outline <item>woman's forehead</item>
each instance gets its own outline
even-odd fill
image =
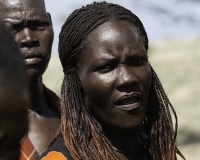
[[[124,44],[122,43],[129,43],[125,41],[130,41],[130,40],[134,41],[138,41],[139,39],[139,37],[134,27],[130,24],[126,22],[122,21],[115,21],[113,22],[106,22],[102,24],[96,28],[91,32],[88,35],[83,42],[83,46],[86,47],[92,47],[96,46],[101,47],[102,44],[114,45],[118,43]],[[111,45],[110,47],[112,47]]]

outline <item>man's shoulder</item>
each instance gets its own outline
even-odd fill
[[[48,88],[43,84],[44,92],[45,97],[48,104],[51,108],[56,110],[56,112],[57,110],[60,116],[60,97],[59,99],[58,95]]]

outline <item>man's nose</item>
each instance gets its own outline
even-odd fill
[[[28,28],[25,28],[21,31],[20,36],[18,40],[19,44],[19,45],[21,48],[25,47],[30,48],[38,45],[39,43],[38,38],[35,32],[35,31],[32,30]]]
[[[124,65],[124,66],[119,67],[117,77],[116,84],[117,88],[126,88],[138,83],[139,82],[138,79],[136,75],[133,67],[128,65]]]

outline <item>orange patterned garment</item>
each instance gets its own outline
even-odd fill
[[[44,157],[40,160],[67,160],[67,158],[60,152],[54,151],[52,151],[48,153],[47,156]]]
[[[27,135],[22,139],[21,144],[21,154],[19,160],[34,160],[39,156],[33,145],[28,137],[28,135]]]
[[[63,137],[58,137],[58,138],[54,143],[54,144],[47,149],[37,160],[73,160],[70,155],[65,145]]]

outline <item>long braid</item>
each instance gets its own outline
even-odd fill
[[[61,113],[62,117],[61,122],[63,124],[61,129],[64,137],[65,143],[69,152],[73,159],[93,159],[100,160],[114,158],[112,154],[110,143],[109,143],[103,134],[100,124],[95,121],[95,120],[86,109],[84,102],[82,96],[80,84],[78,81],[77,74],[76,72],[71,72],[70,74],[66,74],[63,83],[62,87],[61,100],[61,108],[62,112]],[[109,150],[106,152],[103,144],[108,144],[107,146]],[[96,154],[99,150],[100,154]],[[98,135],[103,135],[102,138]],[[91,139],[91,141],[87,140]]]
[[[73,159],[116,159],[116,154],[113,155],[113,151],[110,143],[105,137],[101,128],[100,124],[96,122],[87,109],[85,105],[82,97],[80,85],[77,74],[74,69],[75,65],[74,65],[77,60],[79,54],[77,53],[81,52],[80,44],[82,39],[86,37],[89,32],[88,28],[91,30],[102,23],[107,20],[102,21],[104,15],[99,14],[99,18],[95,18],[96,10],[88,11],[88,13],[80,17],[80,13],[87,11],[84,7],[79,12],[75,11],[68,19],[63,26],[60,36],[59,51],[59,55],[64,69],[65,75],[63,82],[61,97],[62,116],[62,129],[66,145]],[[92,20],[94,22],[89,22],[88,19]],[[65,58],[66,54],[69,57]]]
[[[185,159],[183,155],[181,153],[177,148],[176,144],[177,130],[178,128],[177,117],[176,113],[165,92],[164,91],[163,87],[156,74],[152,67],[152,81],[150,95],[149,100],[149,104],[148,109],[146,115],[147,115],[148,123],[148,131],[150,134],[151,148],[153,155],[154,159],[159,159],[166,160],[170,159],[175,160],[176,158],[176,153],[177,153],[184,159]],[[175,120],[175,125],[173,128],[173,123],[171,115],[171,112],[174,116]]]
[[[144,28],[139,18],[128,10],[118,5],[103,2],[99,3],[95,3],[74,11],[67,19],[62,28],[59,38],[59,55],[65,75],[62,86],[61,97],[61,130],[64,138],[65,144],[70,154],[73,159],[93,160],[103,160],[118,159],[114,150],[108,139],[104,135],[101,125],[94,119],[84,101],[84,96],[77,71],[77,63],[82,52],[82,48],[84,47],[84,41],[89,33],[104,22],[119,20],[125,21],[132,24],[142,41],[147,52],[148,49],[148,39]],[[156,160],[165,159],[163,160],[171,159],[170,157],[176,157],[175,152],[181,155],[181,153],[176,149],[177,119],[176,114],[164,91],[162,86],[154,71],[152,70],[152,82],[147,113],[148,124],[147,125],[149,138],[154,159]],[[172,118],[171,119],[170,109],[175,116],[176,121],[175,125],[175,129],[173,129]]]

